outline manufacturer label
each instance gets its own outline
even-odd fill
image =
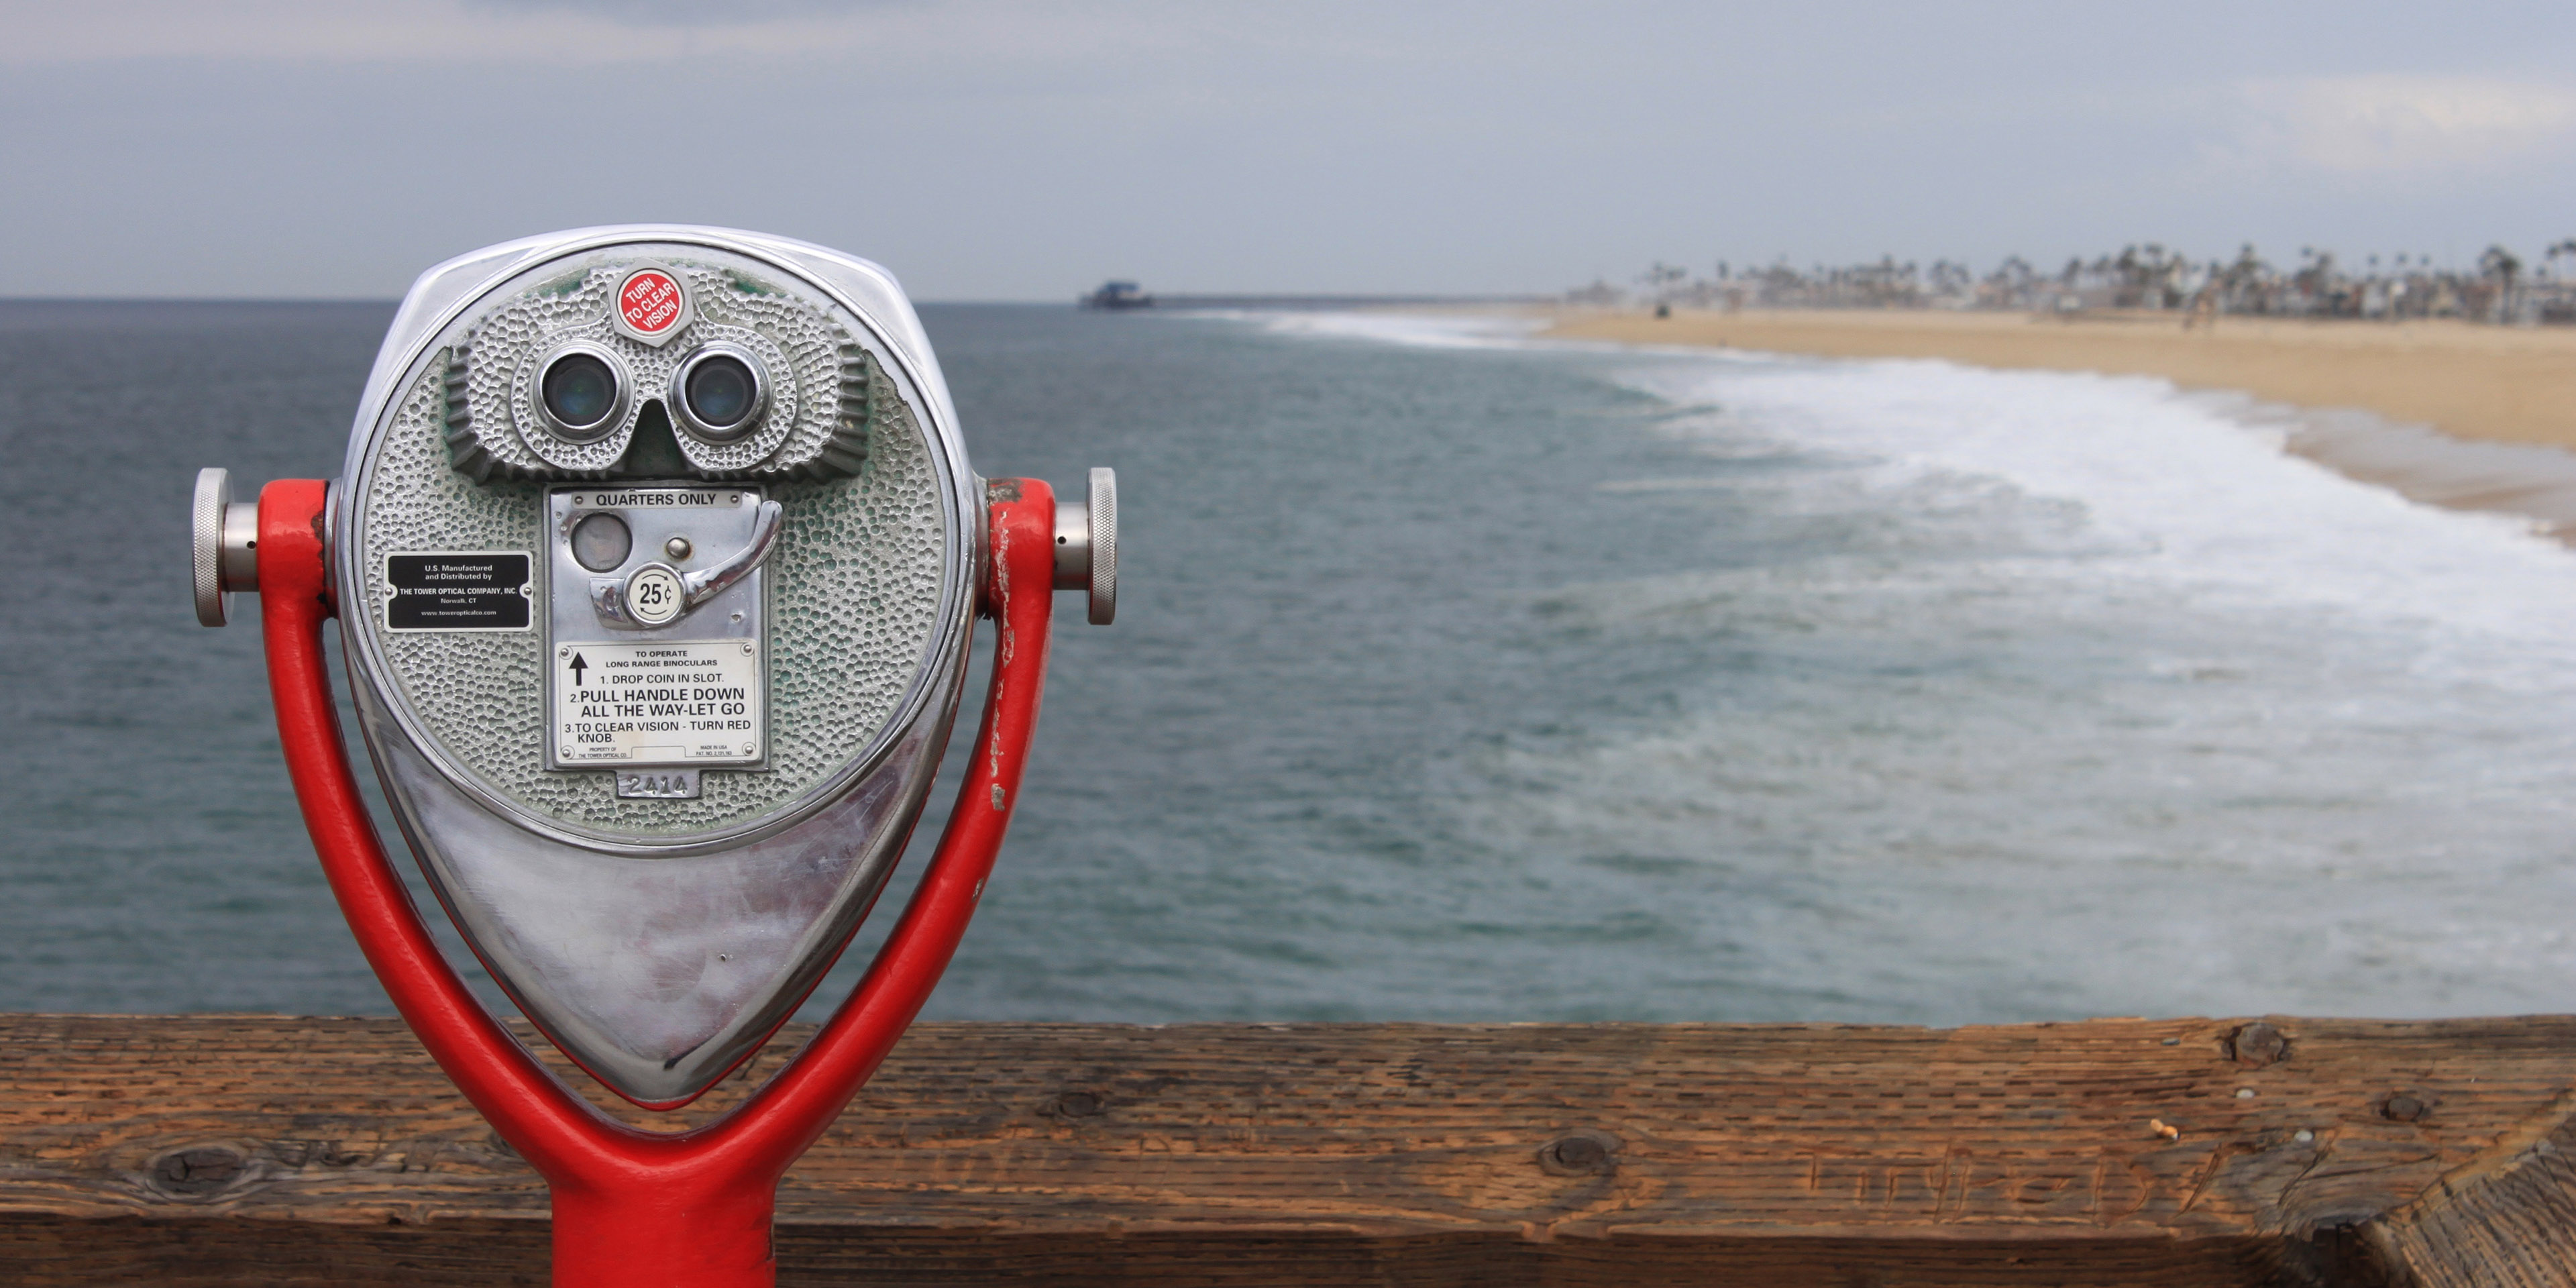
[[[741,765],[759,761],[764,743],[765,672],[756,644],[738,639],[686,641],[562,643],[555,648],[551,689],[556,760],[562,765],[667,766]]]
[[[684,288],[672,274],[659,268],[646,267],[634,270],[621,281],[616,297],[617,315],[625,330],[638,339],[657,343],[675,333],[685,320],[687,301]]]
[[[530,572],[533,557],[528,552],[425,552],[387,554],[384,575],[386,587],[385,622],[387,631],[513,631],[531,627],[533,591]]]

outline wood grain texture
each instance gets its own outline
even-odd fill
[[[2576,1018],[2383,1022],[2270,1017],[2266,1020],[2123,1020],[1949,1030],[1829,1025],[920,1025],[781,1189],[782,1283],[1545,1284],[2576,1284]],[[259,1016],[0,1016],[0,1281],[16,1284],[542,1284],[548,1209],[543,1185],[460,1099],[397,1021]],[[781,1058],[770,1054],[689,1112],[628,1118],[672,1128],[719,1113]]]

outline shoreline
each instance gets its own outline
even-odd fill
[[[2214,328],[2184,331],[2176,313],[2088,314],[2066,319],[2022,314],[1879,310],[1677,311],[1663,320],[1642,312],[1558,309],[1540,334],[1547,338],[1745,350],[1844,359],[1941,359],[1973,366],[2160,377],[2185,390],[2241,394],[2300,413],[2286,426],[2286,450],[2429,504],[2519,514],[2561,541],[2576,545],[2576,328],[2514,328],[2445,320],[2386,322],[2222,317]]]

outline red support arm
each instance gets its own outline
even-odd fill
[[[971,766],[933,858],[904,914],[864,978],[816,1038],[772,1080],[721,1120],[687,1133],[653,1134],[615,1122],[554,1077],[483,1008],[439,951],[366,813],[338,725],[320,632],[335,610],[327,590],[321,533],[326,488],[319,481],[272,482],[260,495],[258,560],[264,637],[283,751],[326,876],[358,943],[401,1015],[467,1098],[549,1182],[554,1208],[554,1283],[560,1288],[767,1287],[775,1282],[770,1235],[777,1181],[844,1108],[921,1008],[963,937],[1011,817],[1040,703],[1050,626],[1054,509],[1051,488],[1033,479],[991,483],[988,510],[991,559],[982,597],[998,628],[991,687]]]

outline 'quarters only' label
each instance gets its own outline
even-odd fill
[[[689,641],[560,643],[555,648],[552,727],[557,762],[565,766],[714,766],[751,764],[763,759],[765,670],[756,644],[739,638]]]
[[[425,552],[388,554],[385,558],[385,623],[388,631],[512,631],[529,629],[532,619],[531,555],[526,552]]]

